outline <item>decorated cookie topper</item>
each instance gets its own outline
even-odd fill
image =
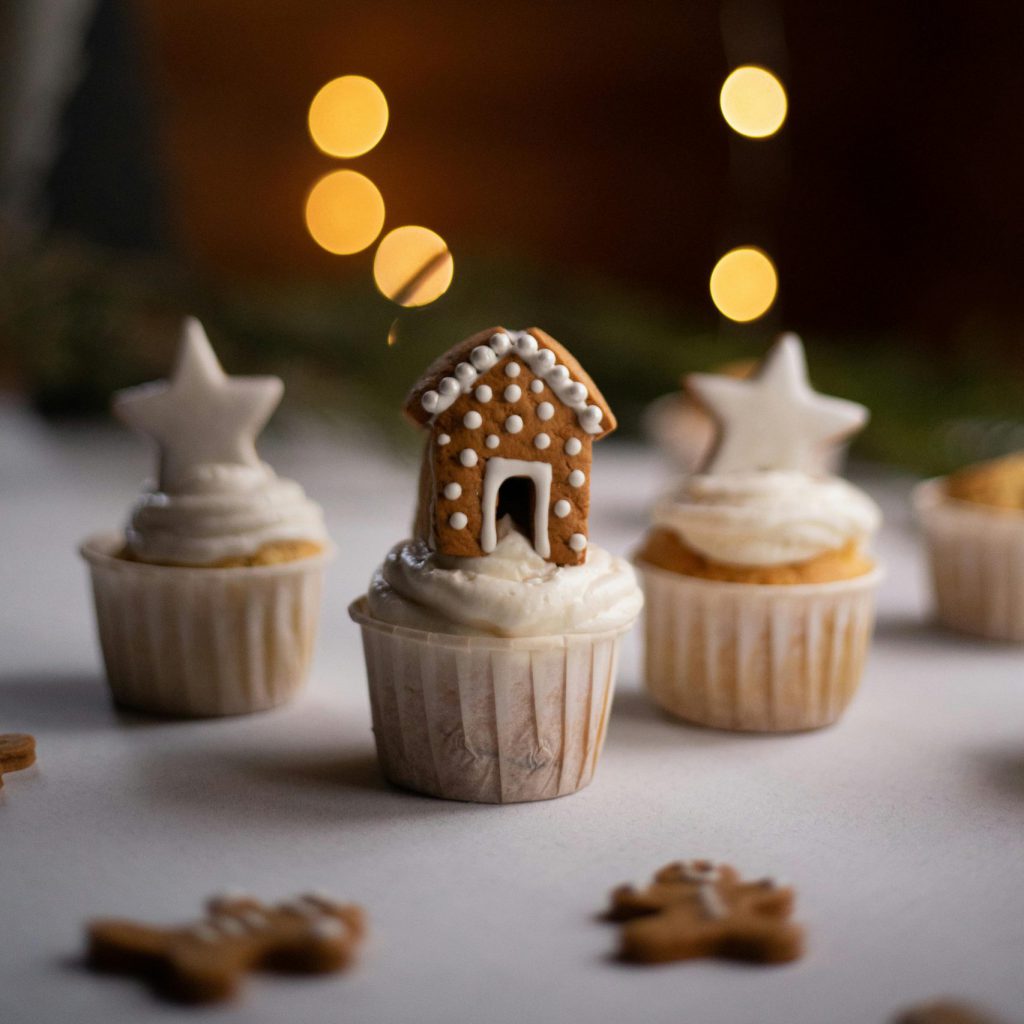
[[[717,421],[719,429],[717,444],[701,472],[721,473],[768,470],[812,470],[821,463],[821,449],[862,429],[868,419],[868,409],[856,403],[819,394],[813,390],[808,379],[804,348],[799,338],[792,333],[782,335],[766,356],[757,374],[747,381],[711,374],[690,374],[686,385]]]
[[[284,384],[274,376],[228,376],[222,368],[199,320],[189,316],[184,322],[176,364],[171,379],[126,389],[115,396],[114,412],[123,422],[152,437],[160,447],[159,490],[173,494],[185,487],[195,466],[214,463],[259,467],[260,461],[255,449],[255,439],[281,400]]]
[[[614,430],[616,421],[607,403],[578,362],[556,340],[537,328],[517,332],[494,327],[466,339],[435,362],[410,393],[404,408],[413,421],[431,431],[424,458],[416,531],[445,555],[468,557],[492,553],[497,545],[499,521],[509,515],[540,556],[558,565],[580,564],[586,560],[591,444]]]

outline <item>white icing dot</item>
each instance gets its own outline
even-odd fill
[[[444,377],[439,384],[439,390],[442,395],[449,397],[459,392],[459,383],[454,377]]]
[[[435,390],[427,390],[421,397],[421,406],[427,411],[433,413],[437,408],[439,400],[439,393]]]
[[[464,415],[463,420],[464,426],[470,429],[474,429],[479,428],[482,424],[482,417],[480,413],[474,410],[470,410]]]
[[[551,445],[551,440],[548,434],[541,432],[543,433],[538,433],[534,439],[534,445],[539,449],[546,449]]]
[[[440,446],[445,446],[450,443],[451,439],[449,435],[445,433],[440,433],[437,438],[437,444]]]
[[[506,420],[504,425],[507,432],[514,434],[520,432],[523,427],[523,421],[521,417],[517,415],[511,415]]]
[[[517,346],[518,351],[525,356],[529,356],[536,352],[538,344],[535,338],[527,332],[521,332],[518,339]]]
[[[511,343],[507,334],[500,332],[491,336],[489,343],[490,347],[500,356],[504,354],[508,349]]]
[[[520,399],[522,394],[521,389],[518,385],[513,384],[506,387],[503,394],[506,402],[516,402]]]
[[[458,380],[463,386],[467,386],[477,375],[476,371],[473,366],[466,362],[461,362],[456,366],[455,375]]]
[[[445,485],[443,492],[445,497],[450,500],[456,500],[461,496],[462,488],[460,484],[456,482],[452,482]]]
[[[533,393],[538,394],[544,390],[544,384],[542,380],[538,379],[534,379],[530,384],[530,389]]]
[[[478,461],[478,457],[476,451],[469,448],[464,448],[459,454],[459,460],[462,465],[468,467],[472,467],[476,465]]]
[[[516,362],[509,362],[505,368],[505,374],[509,377],[514,378],[519,376],[521,372],[521,366]]]
[[[575,533],[569,539],[568,544],[573,551],[580,552],[586,549],[587,545],[587,539],[583,534]]]
[[[549,380],[553,383],[561,385],[565,383],[569,380],[570,376],[568,369],[562,365],[556,365],[548,374]]]
[[[539,419],[543,421],[550,420],[554,415],[554,408],[551,402],[542,402],[537,406],[536,413]]]
[[[477,400],[483,403],[489,402],[493,396],[493,392],[490,386],[485,384],[477,387],[475,391],[475,396]]]
[[[341,921],[336,918],[324,916],[313,922],[310,928],[311,933],[317,938],[327,940],[339,939],[345,936],[346,930]]]
[[[564,447],[565,453],[571,456],[578,455],[582,448],[582,442],[577,438],[571,437],[566,440]]]
[[[544,348],[539,352],[535,358],[535,364],[539,372],[547,374],[555,364],[556,358],[553,352]]]
[[[554,504],[553,511],[555,516],[559,518],[565,518],[571,511],[571,506],[570,502],[564,499],[560,499]]]
[[[578,403],[584,401],[587,397],[588,393],[586,388],[582,383],[574,382],[566,387],[564,392],[567,400],[573,403]]]
[[[593,405],[589,405],[584,411],[583,415],[586,420],[591,421],[594,425],[599,424],[603,417],[603,413],[600,407]]]
[[[568,481],[571,486],[575,487],[579,487],[583,485],[586,479],[585,475],[581,470],[577,469],[569,473]]]
[[[463,512],[455,512],[449,517],[448,524],[450,527],[456,530],[462,530],[468,525],[468,517]]]
[[[479,370],[483,370],[492,366],[496,359],[495,354],[492,350],[484,346],[477,346],[472,351],[470,355],[470,360],[475,367]]]
[[[246,924],[234,917],[220,917],[215,920],[214,926],[225,935],[232,937],[239,937],[247,932]]]
[[[494,434],[488,434],[485,440],[485,443],[488,448],[493,449],[498,447],[500,443],[500,439],[498,435]]]
[[[194,938],[202,942],[211,944],[221,941],[222,937],[213,927],[207,924],[202,924],[194,927],[189,930],[189,934]]]

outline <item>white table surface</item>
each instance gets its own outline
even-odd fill
[[[502,807],[462,805],[405,794],[385,785],[376,772],[359,637],[345,610],[389,545],[404,534],[411,511],[416,471],[354,430],[333,435],[294,426],[264,443],[263,451],[280,472],[296,477],[324,504],[341,554],[330,569],[318,655],[309,688],[291,707],[251,717],[195,723],[170,722],[117,713],[106,700],[86,579],[74,547],[87,532],[119,524],[150,464],[145,448],[119,429],[46,428],[8,400],[0,407],[0,731],[31,731],[38,738],[39,766],[8,779],[0,804],[0,1021],[49,1024],[162,1020],[406,1022],[684,1022],[700,1024],[876,1024],[902,1006],[945,993],[974,999],[1016,1022],[1024,1001],[1024,651],[950,636],[928,625],[920,552],[905,509],[909,481],[877,475],[862,481],[883,504],[889,520],[878,547],[890,570],[881,593],[877,638],[861,693],[838,727],[809,735],[754,737],[689,728],[659,714],[639,691],[636,636],[626,649],[605,752],[594,785],[579,794],[548,803]],[[363,903],[373,928],[357,970],[329,979],[250,978],[241,1001],[226,1009],[183,1009],[158,1002],[135,980],[92,976],[80,966],[83,920],[117,914],[165,923],[193,918],[205,895],[237,886],[271,900],[314,887]],[[644,970],[612,963],[613,928],[594,919],[615,883],[640,880],[669,860],[698,856],[726,860],[753,875],[771,874],[796,886],[810,952],[793,966],[762,968],[703,961]],[[651,453],[611,442],[598,448],[591,537],[612,550],[628,551],[644,528],[646,507],[665,482],[665,469]]]

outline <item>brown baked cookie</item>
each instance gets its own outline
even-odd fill
[[[356,905],[343,905],[316,894],[308,894],[270,908],[245,895],[224,895],[208,900],[206,919],[186,926],[163,928],[122,920],[98,920],[87,924],[88,964],[99,971],[136,975],[147,980],[159,994],[174,1000],[193,1003],[220,1001],[235,994],[246,971],[258,969],[298,973],[323,973],[346,968],[366,930],[363,911]]]
[[[405,407],[408,417],[431,432],[425,451],[416,524],[417,534],[442,554],[470,558],[490,553],[497,543],[497,523],[508,514],[544,559],[559,565],[582,564],[586,559],[592,443],[614,430],[617,422],[602,395],[574,357],[554,339],[538,328],[516,332],[494,327],[466,339],[437,360],[410,392]]]
[[[732,867],[701,860],[673,863],[658,871],[649,887],[639,889],[625,884],[613,892],[607,918],[622,923],[619,956],[626,961],[654,963],[705,957],[717,957],[764,963],[781,963],[797,959],[803,952],[804,938],[802,929],[790,921],[795,897],[793,889],[779,887],[769,879],[745,883]]]
[[[894,1018],[892,1024],[1000,1024],[995,1018],[978,1008],[956,1000],[941,999],[918,1005],[902,1012]]]
[[[3,788],[3,777],[4,773],[20,771],[33,765],[36,760],[36,746],[34,737],[26,734],[0,734],[0,788]]]

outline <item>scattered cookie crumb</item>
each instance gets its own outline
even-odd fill
[[[4,783],[3,777],[4,773],[16,772],[32,766],[36,760],[36,744],[33,736],[25,734],[0,734],[0,789]]]
[[[641,889],[626,884],[613,891],[607,919],[622,923],[619,954],[622,960],[643,963],[655,963],[705,957],[716,957],[764,963],[782,963],[797,959],[803,953],[804,931],[790,920],[795,900],[793,889],[779,887],[769,879],[745,883],[733,867],[704,860],[671,863],[657,872],[651,884]]]
[[[893,1019],[892,1024],[1001,1024],[998,1020],[979,1008],[957,1000],[949,999],[940,999],[915,1006],[900,1013]]]
[[[203,1003],[225,1000],[236,993],[246,972],[258,969],[304,974],[333,972],[348,967],[365,932],[365,915],[359,906],[339,904],[326,897],[311,892],[270,908],[245,894],[227,894],[209,899],[204,919],[186,926],[163,928],[122,920],[98,920],[87,924],[88,964],[95,970],[137,976],[147,981],[160,996],[182,1002]]]

